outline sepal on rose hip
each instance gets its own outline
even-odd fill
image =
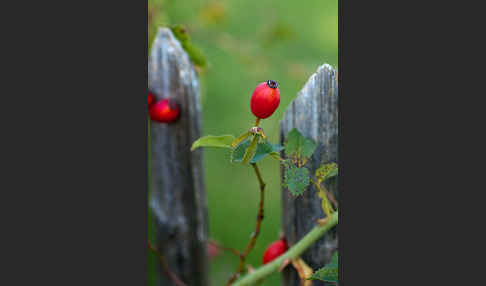
[[[268,81],[260,83],[255,89],[252,95],[250,103],[251,110],[254,115],[258,118],[263,119],[270,117],[275,111],[278,107],[280,102],[280,92],[278,88],[278,83],[272,80],[268,80]]]
[[[175,122],[179,118],[180,112],[180,108],[178,104],[172,99],[166,99],[161,100],[154,103],[149,107],[149,113],[151,120],[162,123],[171,123]]]

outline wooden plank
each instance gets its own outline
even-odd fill
[[[201,136],[201,112],[199,82],[193,65],[190,61],[188,56],[170,30],[166,28],[160,28],[153,44],[148,66],[149,89],[155,92],[158,100],[167,97],[178,102],[181,109],[180,117],[177,122],[169,124],[150,122],[151,158],[151,179],[150,210],[152,211],[156,227],[157,246],[166,258],[171,269],[187,285],[208,285],[208,270],[207,243],[208,237],[207,214],[207,203],[202,162],[202,148],[191,153],[190,148],[193,142]],[[160,264],[158,285],[175,285],[167,277]]]
[[[330,66],[326,64],[319,67],[316,73],[312,75],[301,91],[288,107],[281,122],[281,143],[283,144],[284,136],[295,127],[305,136],[318,142],[318,146],[312,157],[306,165],[309,169],[311,174],[314,174],[315,170],[324,163],[337,162],[338,156],[338,97],[337,72]],[[290,245],[294,244],[314,227],[317,219],[326,217],[321,208],[321,202],[317,195],[317,191],[312,184],[301,197],[294,197],[286,188],[282,187],[282,197],[283,227],[285,235]],[[332,253],[337,247],[337,232],[335,227],[331,232],[320,239],[301,256],[314,270],[318,269],[328,263]],[[301,286],[300,281],[296,272],[291,267],[287,267],[283,274],[283,286]],[[336,183],[328,187],[338,199]],[[314,281],[313,286],[334,284]]]

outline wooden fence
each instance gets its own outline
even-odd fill
[[[206,197],[201,149],[191,152],[190,148],[192,143],[201,136],[201,116],[199,84],[195,70],[187,55],[169,29],[161,28],[156,36],[149,61],[149,89],[153,90],[158,98],[167,97],[177,100],[181,107],[181,117],[176,123],[167,125],[151,122],[151,189],[150,206],[156,225],[157,246],[166,259],[172,270],[178,276],[189,286],[209,286],[207,248],[208,234]],[[338,156],[338,100],[337,73],[328,65],[322,65],[310,79],[287,109],[281,124],[281,140],[294,126],[306,137],[313,138],[319,145],[307,166],[312,174],[322,163],[337,162]],[[292,197],[287,189],[282,188],[282,200],[283,228],[288,241],[292,245],[308,232],[316,223],[317,219],[325,217],[314,187],[310,186],[303,196]],[[337,233],[335,228],[307,250],[302,257],[314,270],[320,268],[330,260],[331,253],[337,248]],[[287,286],[301,286],[297,274],[291,267],[287,267],[283,275],[283,284]],[[158,272],[158,285],[175,285],[166,275],[161,266]],[[327,188],[338,197],[336,183]],[[329,284],[315,281],[314,286]]]
[[[319,144],[307,165],[311,174],[324,163],[337,162],[338,156],[338,99],[337,72],[328,65],[322,65],[315,74],[313,74],[305,85],[288,107],[281,122],[281,133],[280,137],[283,145],[284,136],[293,128],[297,128],[303,136],[311,138]],[[301,196],[295,197],[286,189],[282,187],[282,211],[283,219],[282,224],[285,235],[290,245],[292,245],[299,240],[315,226],[317,219],[325,217],[315,187],[311,184],[305,193]],[[303,260],[315,271],[329,262],[333,251],[337,248],[337,228],[336,227],[310,247],[302,256]],[[300,286],[300,281],[296,271],[288,267],[284,270],[283,285],[288,286]],[[337,189],[337,184],[333,183],[328,189],[338,198]],[[314,281],[313,286],[333,284]]]
[[[170,30],[166,28],[160,28],[153,44],[148,67],[149,89],[155,92],[158,99],[165,97],[177,101],[181,108],[180,117],[176,123],[166,124],[151,122],[150,126],[151,148],[151,187],[150,208],[154,217],[157,241],[157,247],[164,256],[173,272],[187,285],[208,286],[208,270],[207,243],[208,237],[207,208],[203,167],[201,150],[190,152],[191,144],[201,136],[201,113],[199,84],[195,70],[188,56]],[[158,285],[170,286],[175,284],[169,279],[161,265],[158,274]]]

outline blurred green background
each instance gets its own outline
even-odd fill
[[[253,90],[260,82],[272,79],[278,81],[281,94],[281,103],[275,114],[261,123],[270,141],[277,144],[279,123],[285,109],[320,64],[327,63],[337,68],[338,58],[338,0],[227,0],[149,0],[149,49],[158,27],[176,24],[184,24],[194,44],[199,47],[206,56],[209,66],[199,70],[202,98],[204,135],[232,134],[237,136],[253,125],[255,118],[249,109],[249,101]],[[254,229],[259,199],[259,191],[257,181],[251,168],[229,163],[230,153],[222,149],[205,149],[204,165],[206,174],[206,187],[208,198],[210,237],[224,245],[240,249],[245,248]],[[260,162],[263,177],[266,183],[265,217],[257,244],[249,257],[248,262],[255,267],[260,266],[263,252],[270,243],[278,238],[281,225],[279,166],[274,160],[266,158]],[[223,253],[211,261],[211,285],[224,285],[237,266],[238,260],[232,253]],[[149,285],[154,285],[153,267],[156,256],[149,254]],[[280,274],[273,274],[262,285],[280,285]]]

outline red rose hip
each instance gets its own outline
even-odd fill
[[[180,110],[176,103],[172,100],[167,99],[163,99],[152,104],[149,108],[149,113],[151,120],[163,123],[170,123],[175,121],[179,118]]]
[[[280,92],[278,88],[278,82],[271,80],[266,81],[268,82],[263,82],[258,85],[254,91],[252,95],[250,105],[252,113],[257,117],[261,119],[265,119],[272,115],[279,105],[280,101]]]
[[[211,260],[215,258],[221,254],[221,250],[214,244],[210,242],[209,242],[207,246],[207,253],[210,259]]]
[[[148,97],[148,104],[149,108],[155,101],[155,98],[153,94],[153,92],[152,94],[149,90]]]
[[[287,251],[288,247],[285,239],[281,239],[274,242],[268,246],[263,255],[263,264],[266,264],[270,262],[278,257]]]

